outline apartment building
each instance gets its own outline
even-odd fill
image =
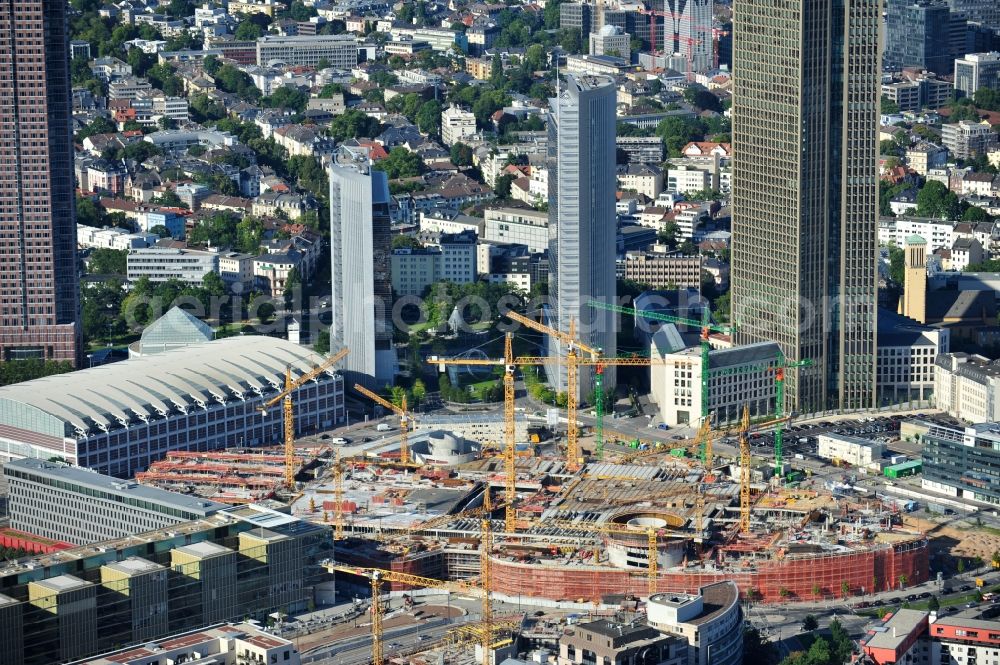
[[[984,155],[997,147],[998,143],[998,138],[997,134],[988,123],[976,123],[962,120],[956,123],[950,123],[942,125],[942,142],[954,159],[969,159],[977,155]]]
[[[974,423],[1000,421],[1000,361],[992,361],[982,356],[958,352],[942,354],[936,358],[934,393],[936,405],[953,417]]]
[[[549,216],[547,212],[542,212],[529,208],[495,207],[484,210],[485,224],[483,238],[488,241],[519,244],[527,246],[529,252],[542,252],[548,250],[549,238]]]
[[[476,134],[476,118],[472,112],[453,105],[441,112],[441,137],[444,144],[450,146]]]
[[[356,37],[349,35],[285,36],[267,35],[257,40],[257,63],[261,66],[268,66],[275,61],[288,65],[303,65],[314,66],[322,60],[326,60],[333,69],[350,70],[358,64],[358,46]]]

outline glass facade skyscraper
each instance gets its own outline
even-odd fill
[[[76,361],[78,350],[78,290],[75,230],[72,135],[70,121],[70,88],[66,0],[0,0],[0,164],[0,306],[0,360],[39,358]]]
[[[738,344],[775,340],[789,360],[812,359],[815,366],[790,371],[786,383],[787,407],[801,412],[832,408],[865,408],[875,404],[877,268],[877,137],[880,84],[879,41],[880,3],[876,0],[804,0],[798,4],[778,0],[758,0],[738,4],[734,12],[733,181],[733,229],[732,306]]]

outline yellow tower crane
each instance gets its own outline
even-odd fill
[[[266,414],[267,410],[283,399],[284,423],[285,483],[286,487],[290,490],[294,489],[294,475],[295,471],[294,456],[294,441],[295,435],[292,393],[298,388],[320,375],[346,356],[350,352],[346,347],[341,350],[325,359],[324,361],[296,379],[292,379],[290,366],[286,367],[284,389],[261,406],[260,411]]]
[[[334,533],[334,539],[337,541],[344,539],[343,510],[343,489],[344,471],[342,459],[338,450],[335,464],[333,469],[334,473],[335,520]]]
[[[750,531],[750,522],[751,502],[750,491],[752,458],[749,440],[750,421],[749,408],[745,405],[739,428],[739,445],[741,478],[740,483],[740,515],[739,532],[747,535]]]
[[[471,366],[500,366],[504,368],[504,441],[503,454],[505,465],[505,531],[512,534],[515,530],[516,512],[515,502],[516,492],[515,484],[516,476],[515,394],[514,389],[514,373],[516,365],[543,364],[545,359],[539,359],[540,362],[524,362],[513,357],[511,332],[505,335],[504,359],[470,359],[462,358],[450,359],[431,356],[427,363],[438,365],[442,373],[448,365]]]
[[[483,647],[483,662],[488,664],[495,626],[492,621],[492,607],[489,584],[490,580],[490,563],[489,558],[492,545],[492,539],[489,521],[483,519],[480,558],[481,567],[479,580],[475,582],[459,581],[447,581],[378,568],[346,566],[333,563],[324,564],[329,572],[339,572],[365,577],[370,580],[372,597],[371,604],[372,665],[385,665],[383,623],[385,608],[382,603],[382,585],[387,582],[396,583],[419,588],[431,588],[442,589],[452,592],[481,597],[484,616],[480,622],[481,629],[480,642]]]
[[[359,392],[378,404],[395,413],[399,416],[400,426],[400,460],[401,464],[409,464],[410,458],[408,443],[408,436],[409,424],[411,420],[407,407],[407,403],[405,394],[402,396],[401,405],[398,406],[359,384],[355,384],[354,388]]]
[[[568,468],[572,471],[578,470],[580,457],[576,416],[578,395],[577,374],[577,368],[580,364],[577,350],[585,352],[595,361],[600,357],[600,351],[583,343],[576,339],[575,320],[570,319],[568,334],[540,323],[530,318],[513,311],[508,311],[507,316],[514,321],[526,326],[532,329],[555,338],[567,346],[566,356],[567,380],[567,462]],[[613,363],[595,363],[600,365]]]

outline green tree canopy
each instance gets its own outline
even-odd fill
[[[395,179],[413,177],[420,175],[424,167],[422,161],[417,154],[409,152],[405,147],[395,147],[389,152],[389,156],[377,162],[377,169],[385,172],[390,179]]]

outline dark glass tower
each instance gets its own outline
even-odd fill
[[[789,372],[786,384],[787,407],[800,411],[870,407],[875,403],[877,268],[877,137],[880,84],[879,41],[880,0],[749,0],[736,4],[734,16],[733,195],[733,244],[732,301],[737,344],[775,340],[789,359],[813,359],[814,367]]]
[[[78,350],[78,285],[76,265],[72,135],[70,121],[70,90],[66,4],[65,0],[0,0],[0,355],[1,359],[40,358],[76,361]]]

